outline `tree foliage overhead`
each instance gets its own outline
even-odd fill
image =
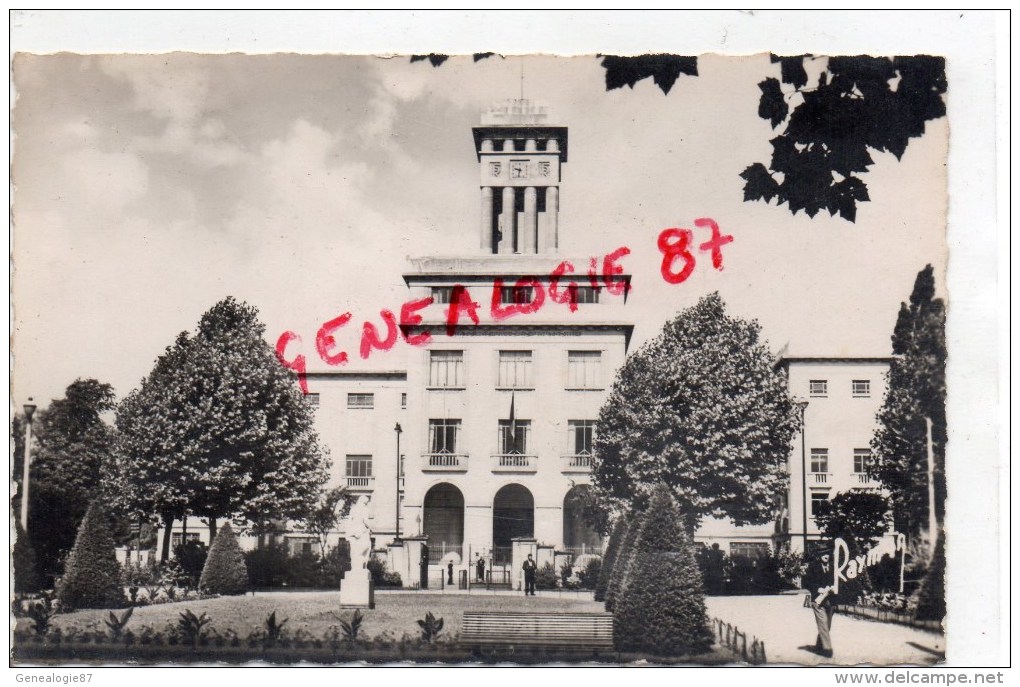
[[[618,375],[599,416],[592,472],[593,487],[603,509],[620,512],[646,506],[652,484],[664,483],[672,490],[692,532],[704,516],[729,516],[737,525],[769,523],[787,482],[786,460],[799,420],[782,374],[774,369],[772,355],[759,338],[760,325],[728,316],[718,293],[706,296],[665,325],[661,333],[628,358]]]
[[[47,580],[60,572],[60,562],[74,544],[76,531],[90,503],[102,495],[107,485],[102,478],[111,463],[115,432],[101,417],[115,407],[115,395],[111,386],[93,379],[79,379],[68,385],[63,398],[53,400],[48,407],[36,411],[32,425],[33,434],[30,473],[29,517],[28,529],[41,575]],[[24,446],[24,418],[19,415],[11,428],[15,439],[14,478],[20,483],[23,474]],[[20,495],[13,504],[16,510],[20,508]]]
[[[606,91],[627,86],[631,88],[639,81],[651,77],[656,85],[667,95],[681,74],[698,77],[697,57],[666,54],[654,54],[630,57],[610,55],[603,56],[601,65],[605,70]]]
[[[885,399],[877,417],[879,425],[873,440],[874,463],[871,471],[891,494],[896,529],[913,537],[928,527],[928,459],[926,418],[931,421],[932,450],[934,467],[935,517],[940,524],[943,520],[946,495],[945,452],[947,437],[946,404],[946,376],[945,305],[942,299],[936,298],[933,268],[930,264],[918,273],[909,303],[902,303],[892,338],[893,359],[890,366]]]
[[[927,121],[943,117],[947,113],[943,96],[947,88],[944,58],[929,56],[895,57],[846,56],[829,58],[815,85],[809,88],[804,59],[816,59],[809,56],[773,57],[771,62],[780,64],[780,81],[771,76],[760,82],[759,116],[769,121],[774,130],[785,122],[782,132],[771,140],[773,151],[770,164],[754,163],[743,171],[745,201],[778,199],[778,204],[786,203],[793,215],[802,210],[811,217],[823,210],[854,223],[858,202],[871,200],[862,176],[874,162],[871,151],[888,152],[901,159],[911,138],[922,136]]]
[[[815,520],[824,536],[831,539],[842,538],[847,544],[852,554],[858,555],[874,547],[888,531],[890,522],[888,500],[878,493],[854,490],[846,492],[841,492],[834,497],[818,504]]]
[[[263,338],[264,328],[254,308],[228,297],[203,314],[195,336],[183,332],[157,361],[150,376],[121,403],[116,420],[122,437],[118,453],[122,491],[131,508],[162,517],[165,521],[189,514],[212,519],[235,517],[259,524],[274,518],[300,517],[314,503],[327,476],[327,459],[314,430],[312,410]]]

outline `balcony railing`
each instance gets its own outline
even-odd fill
[[[354,476],[347,476],[345,479],[347,488],[352,491],[370,491],[374,489],[374,477]]]
[[[567,473],[588,473],[592,470],[592,454],[573,454],[560,457],[563,462],[562,472]]]
[[[857,480],[860,484],[870,485],[874,485],[876,482],[876,480],[866,473],[855,473]]]
[[[467,469],[468,455],[442,452],[444,453],[435,453],[423,454],[424,465],[422,469],[426,472],[465,472]]]
[[[829,481],[830,473],[824,472],[815,472],[810,474],[815,484],[827,484]]]
[[[511,453],[509,454],[495,454],[492,456],[493,464],[493,472],[533,473],[537,471],[537,456],[517,453]]]

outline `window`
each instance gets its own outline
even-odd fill
[[[864,448],[854,449],[853,460],[853,473],[867,474],[870,468],[871,458],[871,453],[870,449]]]
[[[503,286],[500,290],[500,298],[501,304],[527,304],[532,302],[534,298],[534,287]]]
[[[567,388],[600,388],[601,382],[601,351],[568,351],[568,360]]]
[[[501,388],[534,388],[531,380],[532,356],[532,351],[499,351],[498,381],[497,386]]]
[[[599,303],[601,287],[582,286],[578,286],[576,290],[576,303],[581,304],[595,304]]]
[[[809,380],[809,395],[812,397],[827,397],[827,380]]]
[[[402,409],[406,409],[407,405],[407,393],[401,393],[401,407]]]
[[[176,547],[181,545],[185,538],[184,533],[171,533],[171,551],[173,551]],[[199,533],[195,532],[188,532],[186,535],[186,541],[199,541],[200,537]]]
[[[346,455],[346,477],[372,477],[372,455]]]
[[[511,427],[511,420],[499,420],[499,452],[504,455],[513,454],[527,454],[527,441],[530,430],[530,420],[516,420]]]
[[[434,387],[460,388],[464,387],[463,360],[463,350],[435,350],[430,352],[429,386]]]
[[[457,453],[457,440],[461,424],[461,419],[430,419],[429,424],[429,439],[430,451],[432,454],[447,453]]]
[[[742,557],[757,560],[767,557],[769,550],[769,544],[765,542],[730,542],[730,557]]]
[[[309,393],[304,396],[307,403],[312,406],[320,406],[320,397],[319,393]]]
[[[439,304],[449,304],[451,301],[452,291],[453,287],[447,286],[440,287],[431,287],[431,297],[433,298],[433,302]]]
[[[829,453],[827,448],[812,448],[810,458],[810,471],[813,473],[828,473],[828,461]]]
[[[374,393],[348,393],[347,407],[350,409],[370,409],[374,408]]]
[[[590,456],[593,452],[593,438],[595,423],[593,420],[568,420],[568,430],[570,438],[570,445],[573,455],[586,455]]]
[[[870,380],[852,380],[852,393],[853,397],[858,397],[865,398],[870,397]]]
[[[810,513],[812,517],[817,516],[820,504],[828,500],[828,495],[824,492],[811,492],[811,500]]]
[[[288,540],[291,555],[309,554],[313,552],[313,546],[318,543],[317,539],[309,537],[290,537]]]

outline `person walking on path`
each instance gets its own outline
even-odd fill
[[[532,554],[528,554],[527,560],[523,564],[522,568],[524,572],[525,590],[525,595],[535,595],[535,585],[537,566],[533,558]]]
[[[810,562],[804,577],[804,586],[808,593],[804,606],[810,606],[814,615],[817,631],[817,636],[814,651],[827,658],[832,658],[833,650],[831,639],[831,628],[834,611],[835,597],[832,589],[833,581],[833,575],[831,555],[828,551],[823,551]]]

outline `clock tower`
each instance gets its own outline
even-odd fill
[[[481,126],[472,128],[480,169],[481,206],[480,245],[483,252],[490,254],[525,254],[554,253],[558,248],[558,217],[561,164],[567,162],[567,127],[550,125],[546,108],[526,99],[514,99],[492,106],[482,117]]]

